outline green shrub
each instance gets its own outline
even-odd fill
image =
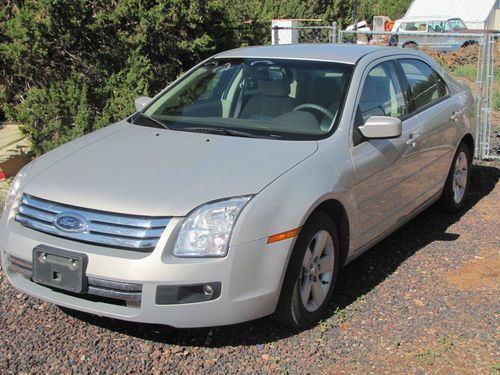
[[[494,90],[492,99],[492,103],[493,111],[500,111],[500,90],[497,86]]]
[[[89,103],[86,83],[79,82],[78,78],[74,77],[61,83],[55,83],[45,88],[32,88],[26,94],[25,100],[15,108],[17,120],[24,124],[22,131],[28,135],[35,153],[40,154],[82,135],[89,131],[93,128],[93,111]]]
[[[138,51],[132,53],[127,62],[127,66],[120,71],[111,75],[103,88],[103,96],[108,98],[100,116],[96,119],[95,128],[100,128],[121,119],[134,112],[134,101],[137,97],[149,95],[149,82],[152,80],[151,73],[152,68],[148,58],[139,54]]]
[[[69,140],[123,118],[134,111],[134,100],[137,96],[156,93],[197,62],[217,52],[238,45],[238,39],[233,29],[226,8],[221,0],[123,0],[118,2],[75,0],[26,0],[22,2],[16,1],[0,7],[0,108],[10,120],[22,123],[36,154],[43,153]]]
[[[476,80],[477,73],[477,69],[476,65],[468,64],[467,65],[457,66],[453,72],[454,75],[461,78],[464,78],[472,82],[475,82]]]

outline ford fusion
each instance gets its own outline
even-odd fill
[[[3,269],[13,288],[64,307],[113,318],[183,327],[215,326],[237,323],[273,314],[280,322],[296,328],[310,327],[323,317],[337,286],[339,269],[436,201],[448,213],[461,209],[467,197],[471,162],[474,151],[474,105],[469,89],[446,74],[431,58],[417,51],[366,46],[316,44],[257,47],[230,50],[203,61],[152,99],[143,97],[136,99],[137,111],[128,118],[66,144],[32,161],[19,172],[10,188],[0,226],[0,250]]]

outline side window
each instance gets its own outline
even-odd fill
[[[405,22],[401,24],[400,29],[404,31],[423,31],[425,32],[427,28],[427,23],[424,21],[421,21],[417,22]]]
[[[447,95],[449,91],[443,79],[427,64],[419,60],[405,59],[399,61],[407,79],[412,93],[413,101],[416,110],[429,104]]]
[[[398,117],[407,114],[407,109],[403,94],[392,62],[384,62],[371,69],[364,81],[362,92],[358,106],[356,124],[358,126],[362,125],[370,116],[385,116]]]
[[[429,21],[428,26],[429,30],[427,31],[432,32],[443,32],[444,30],[444,22],[442,21]]]

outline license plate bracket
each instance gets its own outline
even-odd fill
[[[76,293],[83,293],[87,291],[87,287],[86,268],[89,260],[85,254],[64,250],[43,245],[39,245],[33,249],[33,281],[39,284]]]

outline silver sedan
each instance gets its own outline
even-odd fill
[[[158,323],[181,327],[211,326],[237,323],[272,314],[281,322],[300,329],[315,324],[324,314],[335,291],[339,269],[436,201],[447,212],[459,211],[466,202],[474,143],[474,102],[468,89],[445,73],[430,57],[417,51],[352,45],[288,45],[244,48],[223,52],[199,64],[152,99],[143,97],[136,100],[137,112],[127,119],[66,144],[34,160],[15,177],[0,224],[0,255],[8,280],[16,289],[62,306],[104,316],[132,321]]]

